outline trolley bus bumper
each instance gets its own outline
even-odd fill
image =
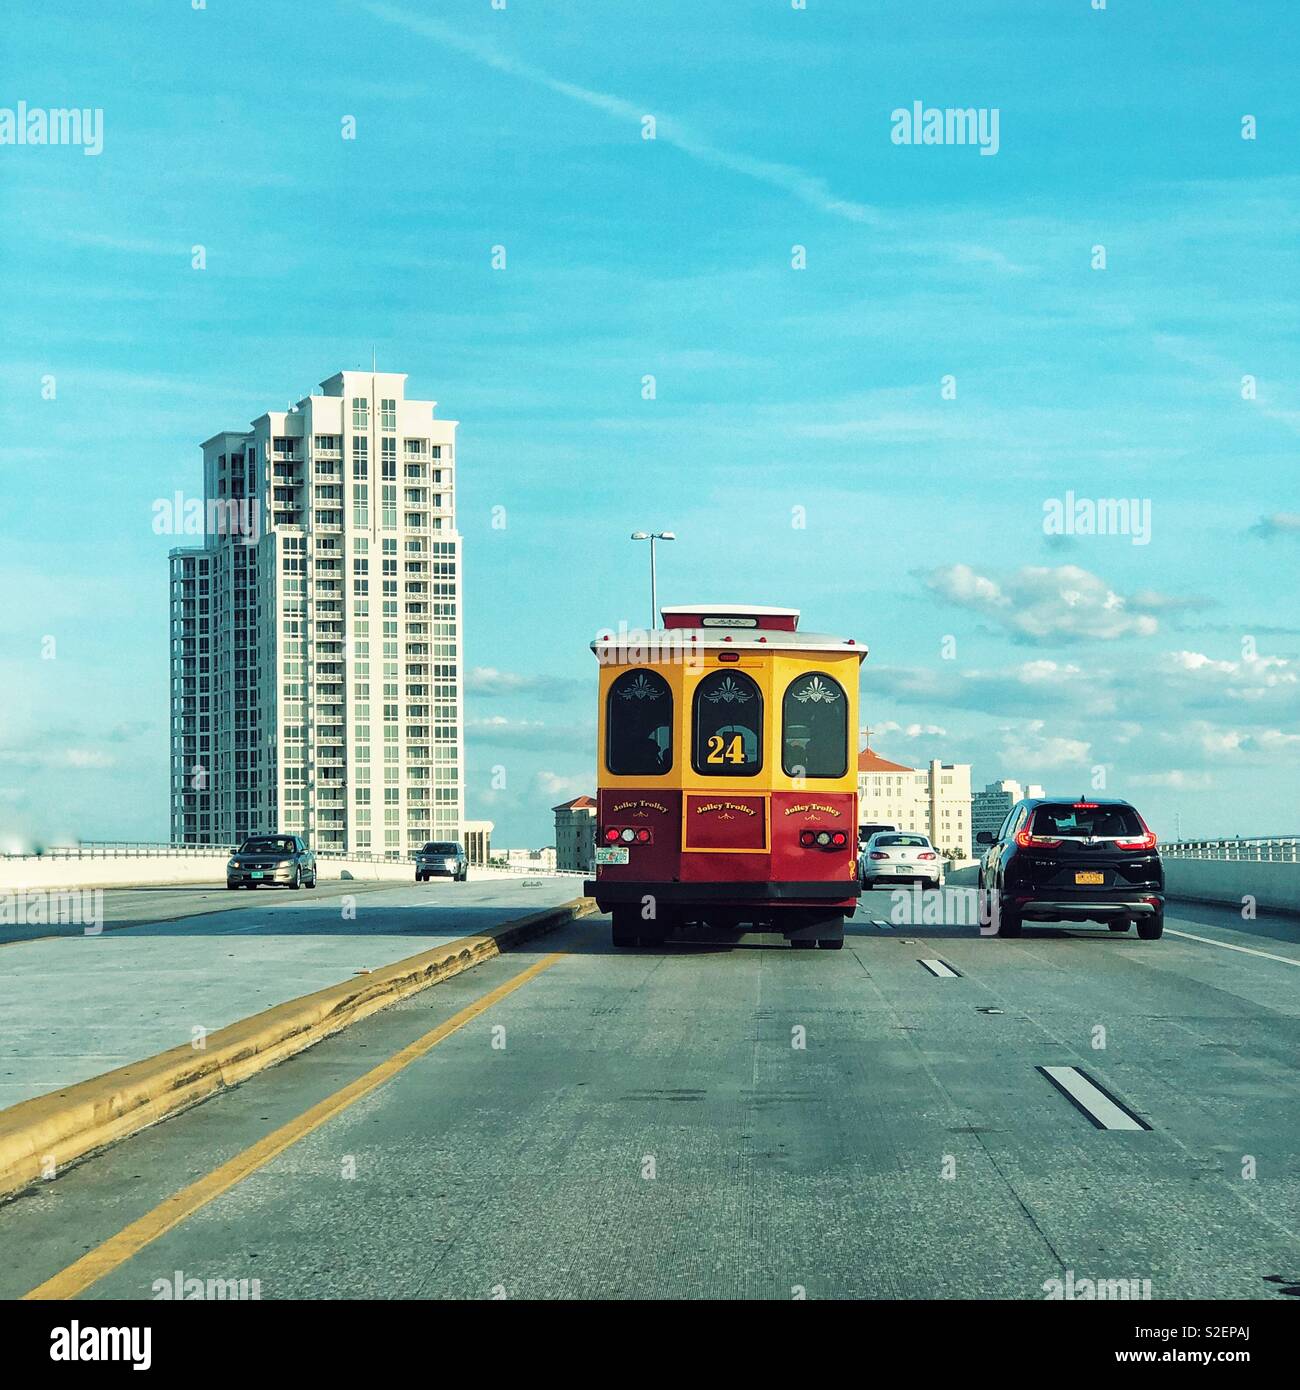
[[[682,904],[739,907],[760,904],[778,904],[794,907],[842,907],[852,910],[861,894],[858,882],[831,881],[735,882],[652,882],[584,880],[584,894],[595,899],[602,913],[619,904],[640,903],[646,896],[666,905]]]

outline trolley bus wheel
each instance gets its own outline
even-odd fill
[[[612,945],[617,948],[634,948],[638,943],[640,932],[639,910],[635,904],[615,904],[612,909]]]

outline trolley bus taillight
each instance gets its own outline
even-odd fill
[[[637,827],[620,827],[612,826],[606,828],[602,833],[602,837],[606,843],[630,845],[634,843],[645,844],[653,843],[653,833],[651,829],[645,826]]]
[[[800,833],[800,845],[805,848],[838,849],[846,847],[848,838],[845,831],[836,831],[803,829]]]

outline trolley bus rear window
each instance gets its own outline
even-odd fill
[[[664,678],[652,670],[639,669],[623,673],[610,686],[606,711],[606,767],[615,776],[652,776],[665,774],[672,769],[672,692]]]
[[[697,773],[708,776],[743,777],[756,775],[762,768],[762,696],[758,686],[750,677],[738,672],[713,672],[699,681],[694,698],[693,767]]]
[[[791,777],[840,778],[848,772],[848,701],[842,686],[826,672],[813,672],[797,678],[787,688],[783,702],[783,726],[782,749],[783,771]]]

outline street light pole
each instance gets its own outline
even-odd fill
[[[652,608],[650,630],[654,630],[657,624],[658,615],[657,596],[657,583],[655,545],[656,540],[672,541],[676,539],[675,533],[669,531],[656,533],[639,532],[632,533],[631,540],[648,540],[650,548],[650,575]]]

